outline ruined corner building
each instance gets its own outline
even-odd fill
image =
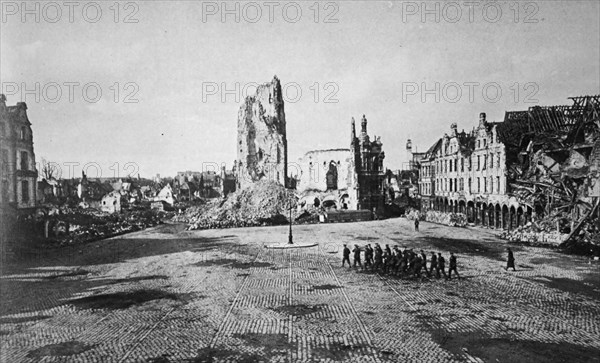
[[[271,180],[288,187],[287,172],[287,146],[285,114],[280,82],[276,75],[271,82],[263,84],[258,87],[254,96],[247,96],[238,113],[238,135],[236,169],[237,189],[242,189],[259,180]]]

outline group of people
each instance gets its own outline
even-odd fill
[[[362,269],[400,277],[408,277],[412,276],[420,278],[424,276],[442,278],[451,279],[453,271],[457,278],[461,278],[457,270],[457,258],[454,253],[450,253],[448,271],[446,275],[446,261],[441,253],[431,252],[428,269],[428,255],[421,249],[419,254],[410,249],[401,250],[397,245],[393,248],[386,244],[384,249],[376,242],[374,248],[368,243],[363,249],[356,244],[352,251],[344,244],[342,267],[348,262],[348,267],[358,267]],[[353,253],[353,263],[351,266],[350,257]],[[361,255],[364,255],[364,263],[363,265]]]

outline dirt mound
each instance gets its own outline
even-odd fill
[[[288,218],[290,205],[296,206],[297,198],[293,191],[288,190],[279,184],[271,181],[260,181],[249,186],[249,187],[231,194],[224,199],[211,201],[204,205],[190,207],[182,214],[175,217],[174,221],[190,223],[189,230],[202,229],[270,225],[275,225],[288,223]]]

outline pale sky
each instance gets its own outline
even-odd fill
[[[0,48],[0,80],[9,105],[26,100],[34,134],[36,156],[60,163],[77,162],[75,174],[80,175],[84,163],[99,163],[103,176],[114,176],[114,163],[119,163],[120,176],[126,175],[125,163],[135,163],[143,177],[172,175],[181,170],[202,170],[203,165],[225,162],[229,169],[236,155],[237,115],[243,97],[223,93],[223,87],[233,91],[237,82],[240,90],[247,84],[269,82],[276,74],[287,89],[286,118],[290,162],[311,150],[349,147],[351,117],[367,116],[370,135],[380,136],[386,156],[385,167],[398,170],[404,160],[406,139],[410,137],[418,151],[424,151],[456,122],[460,130],[475,127],[480,112],[486,112],[490,121],[501,121],[506,110],[524,110],[533,105],[570,104],[568,96],[600,94],[600,1],[498,2],[488,7],[484,1],[470,8],[460,0],[454,8],[443,2],[419,2],[381,1],[298,2],[228,2],[229,10],[239,6],[239,23],[233,14],[224,13],[222,2],[178,1],[122,1],[117,9],[112,1],[76,2],[69,20],[69,8],[60,2],[27,2],[31,14],[24,13],[20,1],[2,1]],[[434,91],[422,100],[423,87]],[[69,84],[74,84],[73,100],[69,100]],[[35,99],[35,83],[39,83],[39,101]],[[129,94],[138,103],[122,102]],[[434,100],[436,83],[439,89],[440,101]],[[85,100],[81,88],[89,86]],[[103,92],[96,98],[94,85]],[[56,96],[57,83],[63,94]],[[495,100],[498,88],[503,94]],[[93,167],[87,174],[95,177]]]

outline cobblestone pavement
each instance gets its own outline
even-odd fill
[[[381,221],[300,226],[294,227],[294,242],[319,242],[319,247],[287,250],[264,249],[264,245],[287,241],[287,227],[273,227],[185,232],[181,226],[165,225],[153,229],[77,247],[42,251],[29,260],[4,266],[0,282],[0,362],[356,362],[483,362],[600,362],[600,270],[599,263],[541,248],[514,246],[517,272],[503,270],[506,244],[488,230],[455,228],[423,223],[420,232],[414,232],[406,219]],[[456,252],[461,280],[401,279],[340,267],[342,243],[363,245],[367,243],[398,245],[424,251]]]

